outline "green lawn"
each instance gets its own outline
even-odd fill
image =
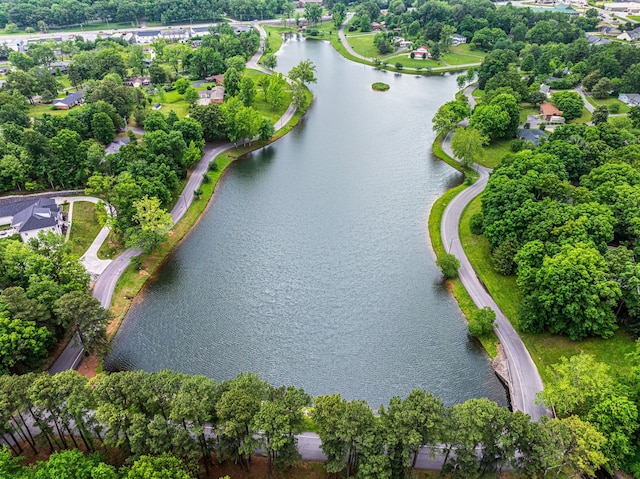
[[[180,117],[185,117],[188,113],[189,105],[177,91],[178,90],[172,90],[174,91],[165,92],[163,101],[160,99],[160,95],[154,95],[153,97],[152,104],[161,103],[162,107],[158,110],[167,115],[172,110]]]
[[[38,118],[42,116],[43,114],[47,113],[53,115],[66,115],[69,110],[58,110],[53,108],[51,104],[38,104],[36,105],[32,105],[28,107],[27,114],[31,117]],[[73,108],[82,108],[81,106]]]
[[[446,53],[442,55],[442,58],[447,64],[452,65],[479,64],[478,65],[482,62],[482,58],[474,56],[455,53]]]
[[[628,113],[630,110],[629,106],[617,99],[612,97],[604,99],[596,99],[589,95],[590,96],[586,96],[588,102],[595,107],[603,105],[609,106],[614,105],[618,105],[619,109],[618,113]]]
[[[539,110],[540,109],[529,106],[525,106],[521,105],[520,110],[519,117],[520,123],[521,125],[527,122],[527,119],[528,115],[533,114],[539,114]]]
[[[640,15],[629,15],[626,17],[632,20],[636,20],[634,21],[640,22]]]
[[[382,58],[381,60],[387,63],[392,66],[398,62],[402,64],[404,68],[428,69],[431,68],[445,66],[443,62],[436,60],[424,59],[413,59],[409,58],[409,52],[403,50],[403,52]]]
[[[373,42],[375,33],[371,32],[372,33],[345,33],[346,39],[355,52],[367,58],[377,58],[381,56]]]
[[[449,47],[450,52],[460,54],[468,55],[478,57],[480,62],[486,55],[487,53],[483,52],[479,50],[472,49],[469,44],[461,44],[461,45]]]
[[[69,239],[71,246],[71,250],[72,254],[78,257],[83,255],[94,240],[101,228],[98,222],[94,204],[86,201],[78,201],[73,203],[71,231]]]
[[[296,31],[295,23],[293,28],[289,27],[283,27],[268,25],[262,25],[262,26],[267,34],[268,50],[269,53],[273,53],[277,52],[280,48],[283,42],[282,33]]]
[[[496,139],[491,142],[490,145],[484,147],[482,152],[478,159],[478,163],[483,166],[490,168],[494,168],[500,165],[502,159],[506,154],[511,153],[510,146],[511,139]]]
[[[582,115],[579,117],[570,121],[569,123],[587,123],[591,121],[592,114],[585,108],[583,108]]]
[[[593,354],[598,361],[608,364],[615,373],[628,370],[628,365],[624,356],[635,348],[635,341],[626,331],[620,330],[610,339],[591,338],[580,341],[572,341],[566,337],[544,334],[519,333],[538,368],[544,382],[548,383],[551,379],[548,370],[550,365],[559,362],[560,358],[582,353]],[[466,253],[478,276],[491,294],[500,308],[518,331],[519,327],[517,318],[519,308],[523,300],[522,295],[517,285],[515,276],[503,276],[495,272],[492,267],[488,242],[483,236],[472,235],[469,228],[469,221],[472,215],[480,211],[481,201],[479,197],[472,201],[463,214],[460,227],[460,237]]]
[[[485,95],[485,91],[478,88],[477,88],[472,91],[472,96],[479,99],[483,98]]]

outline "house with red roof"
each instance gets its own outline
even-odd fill
[[[543,102],[540,106],[540,113],[545,121],[551,121],[552,117],[558,117],[562,116],[562,111],[558,109],[555,105],[547,102]]]
[[[426,46],[420,46],[409,54],[409,58],[418,59],[425,59],[425,60],[430,58],[430,54]]]

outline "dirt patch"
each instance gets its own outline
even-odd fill
[[[87,357],[84,357],[78,368],[78,373],[83,376],[89,379],[94,378],[97,374],[97,370],[100,362],[100,358],[96,355],[92,355]]]

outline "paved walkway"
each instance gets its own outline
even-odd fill
[[[110,231],[109,227],[103,227],[100,231],[90,246],[80,259],[80,261],[88,272],[90,273],[93,279],[100,275],[108,266],[112,260],[102,260],[98,258],[98,251],[106,239]],[[67,232],[67,240],[69,240],[69,236],[73,219],[73,203],[80,201],[96,204],[100,201],[98,198],[87,196],[74,196],[70,197],[55,197],[56,204],[68,203],[70,204],[68,221],[69,225]]]
[[[184,216],[194,199],[194,191],[202,185],[203,175],[208,171],[209,162],[221,153],[236,146],[232,143],[210,143],[205,145],[203,156],[196,165],[189,178],[177,203],[171,211],[172,218],[175,224]],[[115,288],[119,279],[124,272],[132,258],[141,254],[141,250],[137,248],[129,248],[113,260],[103,269],[94,286],[93,295],[101,304],[106,309],[110,308]],[[49,371],[52,374],[77,367],[83,351],[78,341],[70,341],[67,346],[52,366]],[[297,111],[291,105],[275,125],[276,131],[286,126]],[[247,65],[256,65],[261,55],[261,48],[249,61]],[[139,128],[129,128],[138,134],[142,132]],[[260,34],[266,39],[266,32],[260,28]]]
[[[460,262],[458,275],[465,288],[478,308],[489,307],[496,313],[496,329],[494,330],[504,349],[507,360],[511,405],[514,410],[520,410],[528,414],[535,420],[549,413],[545,408],[535,402],[537,393],[543,390],[543,384],[535,364],[520,337],[478,277],[466,255],[458,233],[463,211],[473,199],[480,195],[486,186],[491,170],[475,164],[479,177],[477,181],[454,197],[445,209],[441,222],[441,237],[446,251],[457,257]],[[451,146],[452,130],[442,142],[442,148],[451,158],[456,158]],[[472,90],[466,88],[465,93]]]

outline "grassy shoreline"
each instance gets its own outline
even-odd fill
[[[443,214],[446,207],[456,195],[468,187],[467,182],[450,189],[437,199],[433,205],[429,214],[428,223],[429,234],[433,250],[437,259],[446,253],[441,236],[441,223]],[[456,278],[451,280],[447,280],[449,287],[455,298],[461,310],[467,319],[471,317],[479,310],[474,303],[460,279]],[[474,171],[464,167],[444,152],[441,145],[443,139],[443,135],[438,135],[434,141],[432,148],[435,155],[450,166],[468,175],[472,174],[475,175]],[[494,333],[478,338],[487,353],[491,358],[495,358],[498,353],[497,345],[499,340]]]
[[[141,255],[140,270],[131,263],[120,278],[115,288],[112,303],[110,308],[115,317],[108,329],[108,336],[111,340],[117,332],[130,306],[142,290],[148,279],[152,277],[171,252],[193,228],[206,210],[215,192],[215,188],[230,164],[247,154],[267,146],[287,134],[295,127],[311,105],[313,100],[311,92],[306,90],[307,106],[302,110],[296,113],[293,118],[268,141],[257,141],[250,145],[230,149],[214,158],[219,170],[209,172],[210,182],[201,184],[202,194],[200,198],[193,201],[183,218],[172,229],[167,240],[160,245],[151,253]]]

